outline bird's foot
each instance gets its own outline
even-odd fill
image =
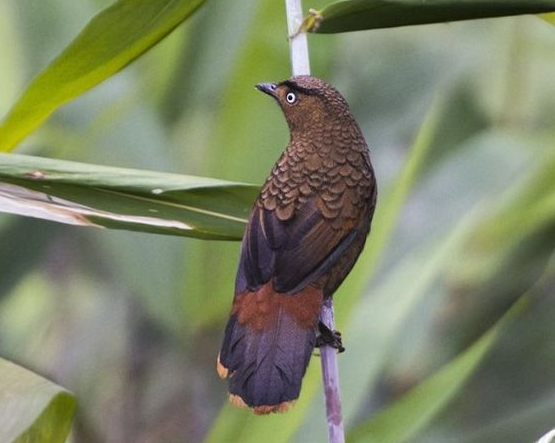
[[[345,349],[342,344],[342,340],[341,333],[338,331],[329,329],[323,322],[319,322],[318,326],[319,334],[316,338],[316,342],[315,347],[319,348],[323,346],[330,346],[336,349],[339,354],[345,351]]]

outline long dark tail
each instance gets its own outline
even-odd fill
[[[230,401],[236,405],[253,407],[255,414],[265,414],[273,412],[285,412],[299,396],[302,380],[316,342],[316,327],[321,304],[321,292],[312,288],[294,295],[277,294],[263,288],[261,290],[236,297],[232,314],[226,328],[224,340],[218,360],[218,372],[221,377],[229,379]]]

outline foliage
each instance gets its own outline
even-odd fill
[[[240,240],[251,205],[260,188],[255,186],[212,179],[99,166],[28,156],[0,155],[0,193],[4,211],[71,224],[124,229],[155,233],[179,235],[216,240]]]
[[[0,127],[0,151],[10,150],[28,134],[37,128],[58,107],[95,86],[116,73],[153,46],[173,30],[196,10],[205,0],[119,0],[92,19],[89,23],[60,56],[55,59],[26,89],[24,94],[7,116]]]
[[[68,435],[75,408],[75,401],[72,395],[62,388],[6,360],[0,359],[0,372],[2,376],[0,380],[0,440],[7,443],[63,443]]]
[[[324,33],[351,32],[349,31],[446,22],[462,20],[547,12],[555,9],[555,2],[547,0],[532,1],[506,0],[460,0],[456,2],[448,0],[437,0],[425,2],[410,0],[350,0],[333,3],[318,11],[316,20],[310,20],[311,25],[310,31]]]

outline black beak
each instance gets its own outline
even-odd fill
[[[256,88],[260,91],[265,93],[275,98],[277,97],[276,92],[277,84],[273,83],[260,83],[256,85]]]

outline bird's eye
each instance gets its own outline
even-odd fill
[[[297,98],[296,94],[292,93],[294,92],[290,92],[286,95],[286,99],[289,104],[292,104],[296,102]]]

